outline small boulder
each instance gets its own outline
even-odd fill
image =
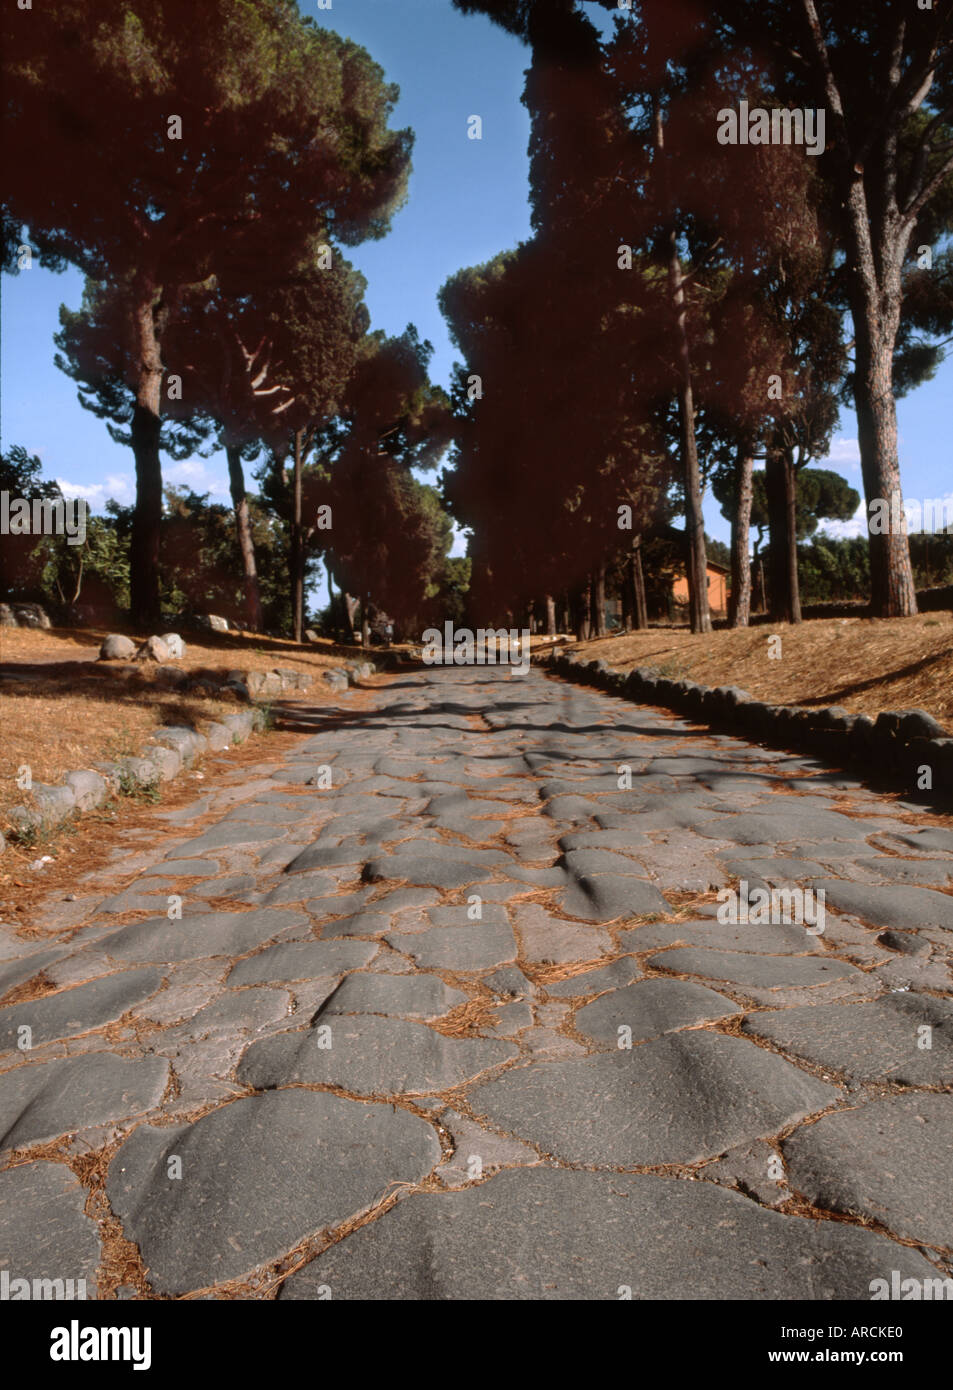
[[[187,671],[177,667],[165,664],[158,664],[154,673],[156,681],[174,688],[180,688],[187,684],[189,679]]]
[[[162,634],[160,639],[165,645],[168,650],[169,659],[178,660],[184,658],[186,649],[186,645],[180,634],[173,632]]]
[[[156,636],[150,636],[140,647],[136,655],[136,661],[153,661],[159,663],[164,663],[169,659],[170,653],[166,643],[160,638]]]
[[[99,656],[99,660],[127,660],[135,656],[136,650],[134,642],[124,635],[118,634],[109,634],[102,642]]]
[[[21,627],[34,628],[47,630],[51,628],[51,622],[49,616],[41,605],[37,603],[13,603],[12,609],[16,624]]]
[[[17,622],[12,609],[7,603],[0,603],[0,627],[17,627]]]

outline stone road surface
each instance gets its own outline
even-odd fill
[[[0,927],[0,998],[0,1049],[0,1267],[15,1277],[87,1278],[90,1295],[372,1299],[867,1299],[871,1280],[949,1275],[953,1228],[953,831],[946,820],[875,793],[808,760],[702,731],[677,718],[543,677],[485,669],[411,671],[374,690],[363,711],[302,709],[315,728],[280,756],[268,749],[186,810],[156,812],[156,843],[111,865],[139,877],[104,901],[105,870],[79,884],[77,901],[54,904],[39,943]],[[826,891],[824,933],[793,923],[721,923],[714,890],[740,881]],[[42,971],[47,993],[22,987]]]

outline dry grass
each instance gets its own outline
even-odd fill
[[[179,693],[155,682],[152,663],[102,663],[95,660],[105,631],[97,629],[53,629],[48,631],[0,628],[0,662],[7,671],[31,676],[29,681],[0,681],[0,724],[3,734],[3,756],[0,760],[0,812],[24,801],[24,793],[16,786],[17,769],[28,764],[35,782],[56,784],[68,771],[139,752],[153,730],[160,725],[183,724],[199,727],[235,710],[236,698],[197,692]],[[300,647],[296,644],[251,634],[186,634],[186,658],[173,664],[198,679],[204,672],[285,668],[314,674],[340,663],[342,650],[327,642]],[[317,680],[308,697],[311,702],[327,698]],[[129,635],[138,640],[149,634],[129,630]]]
[[[686,678],[708,686],[739,685],[755,698],[774,703],[810,706],[840,705],[852,712],[875,716],[882,710],[918,707],[926,710],[953,732],[953,612],[938,612],[905,619],[834,618],[809,620],[798,626],[768,625],[696,635],[684,629],[660,628],[570,645],[570,649],[587,658],[604,658],[613,667],[627,669],[640,665],[657,667],[663,675],[676,679]],[[781,659],[769,659],[769,636],[781,636]]]
[[[56,992],[57,987],[43,970],[28,979],[13,987],[0,997],[0,1006],[4,1007],[18,1003],[29,1002],[42,998],[51,993]]]

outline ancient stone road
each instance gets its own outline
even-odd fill
[[[409,672],[376,689],[366,710],[332,724],[324,707],[289,755],[262,754],[185,811],[156,813],[162,839],[111,867],[139,872],[132,886],[103,900],[104,870],[49,912],[47,942],[27,941],[0,927],[0,997],[43,973],[57,988],[0,1007],[0,1263],[14,1277],[87,1278],[90,1293],[112,1294],[121,1234],[142,1256],[118,1294],[357,1299],[869,1298],[871,1280],[948,1274],[953,1234],[953,833],[941,819],[880,796],[809,761],[700,731],[671,716],[543,677],[485,669]],[[822,934],[796,922],[720,922],[713,891],[745,879],[751,890],[784,884],[827,894]],[[103,1175],[114,1222],[89,1194]]]

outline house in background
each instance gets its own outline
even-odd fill
[[[707,576],[709,605],[713,615],[723,616],[727,614],[729,569],[709,559],[707,563]],[[672,585],[672,598],[677,612],[681,608],[688,608],[689,597],[687,576],[683,573],[675,578]]]

